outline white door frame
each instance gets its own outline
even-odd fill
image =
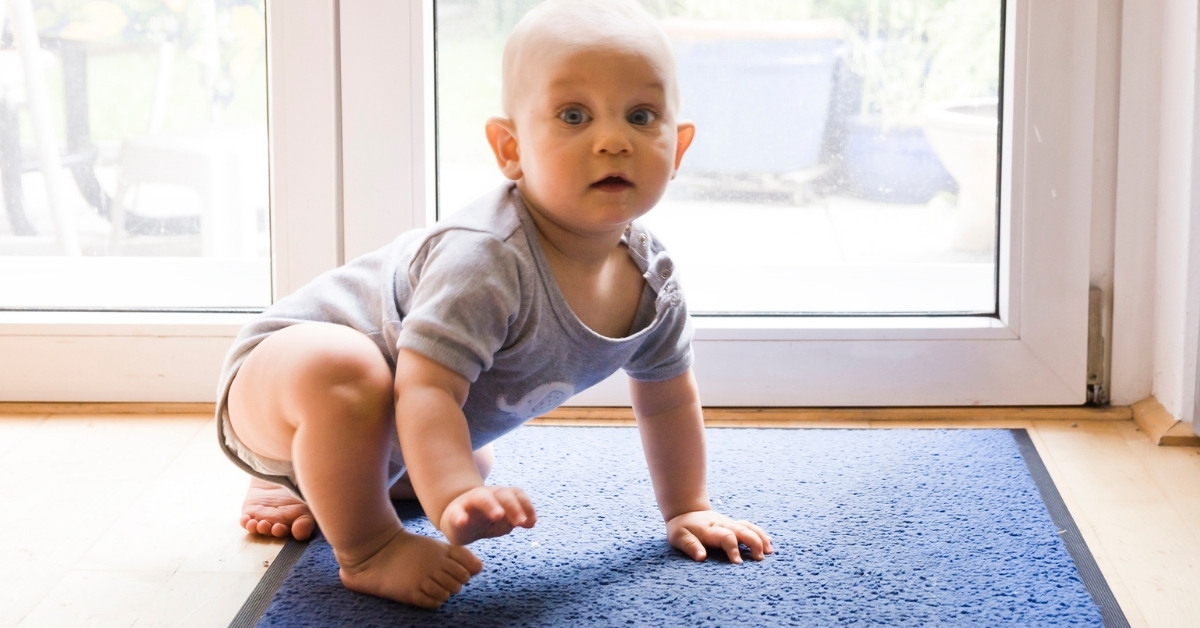
[[[841,406],[1082,404],[1086,399],[1087,311],[1094,145],[1097,134],[1112,131],[1098,127],[1095,101],[1099,51],[1099,10],[1094,4],[1017,0],[1010,2],[1006,46],[1013,60],[1006,69],[1005,162],[1003,174],[1000,318],[973,317],[841,318],[696,318],[696,370],[706,406],[759,405]],[[350,112],[356,99],[365,98],[375,110],[405,111],[408,102],[426,103],[428,81],[380,81],[378,64],[363,56],[361,64],[343,64],[343,107]],[[358,48],[390,47],[382,58],[398,59],[406,49],[396,43],[394,20],[368,19],[388,10],[386,0],[342,4],[343,41],[352,39]],[[395,145],[355,147],[346,141],[344,160],[389,173],[428,162]],[[629,402],[621,375],[575,397],[579,405],[625,405]],[[428,40],[432,0],[409,4],[413,39]],[[379,116],[347,116],[342,123],[348,139],[353,125],[364,125],[360,133],[378,132]],[[363,230],[383,237],[395,231],[394,216],[377,210],[363,220],[388,220]],[[427,57],[417,56],[407,64],[414,76],[428,71]],[[352,94],[345,86],[369,83],[360,74],[373,78],[375,88]],[[416,225],[425,212],[408,211]],[[353,37],[347,35],[346,24],[357,25]],[[346,198],[356,194],[347,178]],[[387,196],[376,204],[389,208]],[[426,207],[419,197],[413,207]]]
[[[1111,146],[1111,130],[1097,123],[1095,97],[1101,42],[1096,3],[1012,0],[1006,48],[1015,60],[1007,71],[1005,128],[1008,137],[1003,182],[1002,256],[1000,318],[698,319],[697,369],[706,405],[799,405],[814,406],[1079,404],[1085,400],[1089,235],[1096,146]],[[286,294],[318,272],[378,244],[379,239],[428,220],[432,186],[429,52],[431,1],[396,3],[385,0],[269,0],[268,7],[275,294]],[[244,316],[222,315],[20,313],[0,315],[0,399],[84,401],[211,401],[220,357]],[[576,398],[576,403],[594,405],[626,404],[624,384],[614,379]]]

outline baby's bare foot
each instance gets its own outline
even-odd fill
[[[315,528],[315,522],[307,505],[282,486],[254,477],[250,482],[242,508],[241,524],[248,532],[269,536],[284,538],[290,536],[301,541],[310,538]]]
[[[372,555],[358,562],[340,559],[340,579],[349,590],[382,597],[403,603],[431,609],[438,608],[452,595],[459,592],[464,584],[482,569],[482,562],[464,547],[449,545],[431,538],[400,530]]]

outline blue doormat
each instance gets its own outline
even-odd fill
[[[719,511],[756,522],[771,534],[776,554],[737,566],[722,559],[697,564],[667,545],[635,429],[526,426],[496,442],[497,462],[488,483],[520,485],[530,496],[539,515],[537,527],[471,545],[485,569],[437,611],[422,610],[351,592],[341,586],[330,547],[319,535],[308,543],[289,542],[234,622],[234,626],[502,626],[1124,626],[1128,625],[1024,430],[943,430],[707,429],[710,493]],[[413,502],[396,502],[405,526],[421,534],[438,535]]]

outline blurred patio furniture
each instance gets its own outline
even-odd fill
[[[62,200],[64,189],[63,168],[69,168],[80,196],[111,226],[107,244],[109,254],[120,254],[131,237],[200,234],[202,255],[225,257],[258,255],[258,212],[265,207],[266,143],[264,129],[227,129],[221,122],[222,114],[215,87],[220,67],[220,51],[216,33],[216,3],[212,0],[191,3],[200,17],[194,46],[201,59],[208,127],[182,132],[163,131],[179,43],[178,33],[156,40],[113,35],[102,26],[91,29],[100,33],[90,42],[61,36],[65,28],[46,36],[35,31],[32,0],[6,0],[12,9],[14,41],[23,59],[53,54],[62,69],[66,140],[64,154],[59,152],[45,82],[45,68],[32,61],[22,63],[26,87],[13,98],[6,96],[15,90],[0,91],[0,173],[9,225],[14,235],[39,235],[22,197],[21,175],[38,170],[45,176],[49,208],[62,253],[79,254],[78,235]],[[143,48],[158,57],[146,132],[121,139],[118,152],[115,190],[110,197],[95,174],[101,154],[92,139],[89,117],[88,57]],[[199,204],[199,211],[184,214],[148,211],[138,206],[146,186],[169,186],[193,193]],[[38,159],[25,159],[17,122],[17,107],[26,107],[34,122]],[[123,10],[121,2],[106,2],[108,12]]]

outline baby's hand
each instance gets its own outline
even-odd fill
[[[514,487],[481,486],[472,489],[460,495],[449,504],[442,514],[439,528],[451,544],[466,545],[478,539],[497,537],[507,534],[517,527],[532,528],[536,522],[536,514],[528,497],[521,489]]]
[[[747,521],[735,521],[726,516],[711,510],[689,512],[678,515],[667,522],[668,540],[672,546],[688,555],[697,561],[704,561],[707,555],[706,546],[723,549],[732,563],[741,564],[742,560],[739,544],[743,544],[749,548],[751,559],[762,560],[765,555],[773,552],[769,536],[759,527]]]

